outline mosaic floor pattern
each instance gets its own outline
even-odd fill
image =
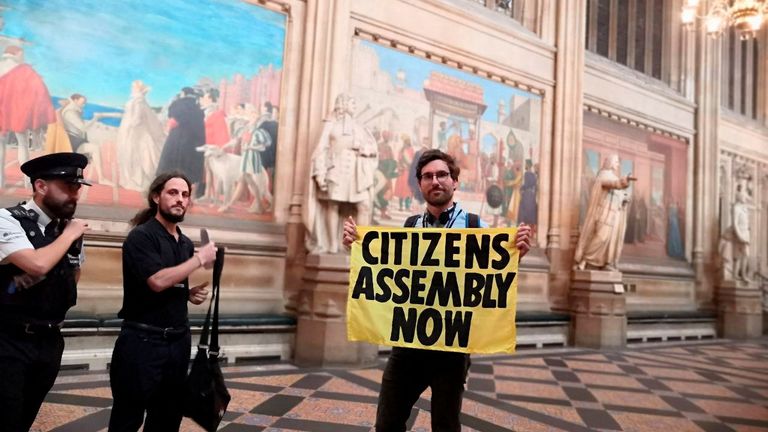
[[[574,348],[522,351],[512,356],[473,357],[461,418],[465,431],[768,431],[768,338],[743,342],[719,340],[701,342],[636,346],[618,351],[599,351]],[[225,374],[233,399],[220,432],[277,431],[345,432],[370,431],[375,417],[377,395],[385,357],[376,368],[356,370],[324,369],[301,369],[288,364],[253,365],[225,367]],[[34,426],[33,431],[80,432],[105,431],[110,413],[111,396],[107,374],[63,372],[45,402]],[[408,430],[429,431],[429,390],[417,403],[408,422]],[[201,431],[196,425],[185,419],[182,431]]]

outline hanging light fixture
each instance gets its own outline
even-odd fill
[[[705,16],[698,16],[699,0],[685,0],[681,13],[681,21],[685,26],[690,28],[694,25],[697,18],[703,19],[708,34],[718,38],[728,27],[734,27],[742,40],[753,38],[761,28],[763,23],[768,17],[768,0],[712,0]]]

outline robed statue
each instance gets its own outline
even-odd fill
[[[723,264],[723,279],[736,279],[744,281],[752,280],[752,272],[750,266],[750,241],[751,237],[750,222],[750,211],[753,207],[747,189],[746,182],[740,182],[736,187],[735,199],[732,208],[732,224],[723,233],[719,250]]]
[[[627,211],[629,199],[629,195],[626,190],[635,178],[628,175],[624,177],[619,177],[619,157],[615,153],[605,158],[601,169],[597,174],[591,191],[585,219],[580,233],[575,255],[575,269],[582,270],[589,268],[616,271],[618,262],[621,254],[626,229]]]
[[[346,217],[354,210],[359,224],[365,225],[371,222],[374,182],[378,161],[376,141],[370,132],[354,119],[355,99],[348,94],[339,94],[336,99],[333,112],[325,122],[320,139],[313,153],[310,165],[310,182],[308,190],[308,201],[303,214],[305,225],[308,231],[307,244],[310,253],[338,253],[341,235],[342,211]]]

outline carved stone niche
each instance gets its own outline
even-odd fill
[[[719,252],[721,264],[720,280],[717,290],[718,318],[718,332],[723,337],[737,339],[755,338],[762,335],[763,327],[762,292],[759,282],[755,279],[754,262],[755,244],[751,229],[751,213],[755,211],[754,200],[754,186],[755,166],[747,161],[737,160],[734,164],[734,183],[731,188],[732,198],[729,203],[730,221],[720,240]]]
[[[571,333],[572,343],[576,346],[595,348],[617,348],[626,346],[627,331],[626,298],[622,282],[622,273],[617,271],[593,270],[574,270],[572,274],[572,282],[570,290],[570,303],[572,315],[571,326]]]
[[[295,341],[294,362],[300,366],[345,367],[362,367],[374,365],[378,356],[378,345],[359,342],[351,342],[347,340],[347,331],[346,312],[349,278],[349,255],[310,254],[306,258],[303,289],[299,293],[294,306],[297,314],[297,331]]]

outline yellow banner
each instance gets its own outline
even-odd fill
[[[471,353],[513,352],[515,348],[515,317],[517,293],[518,252],[514,244],[516,228],[474,229],[432,229],[357,227],[359,238],[352,246],[347,321],[348,339],[385,345]]]

